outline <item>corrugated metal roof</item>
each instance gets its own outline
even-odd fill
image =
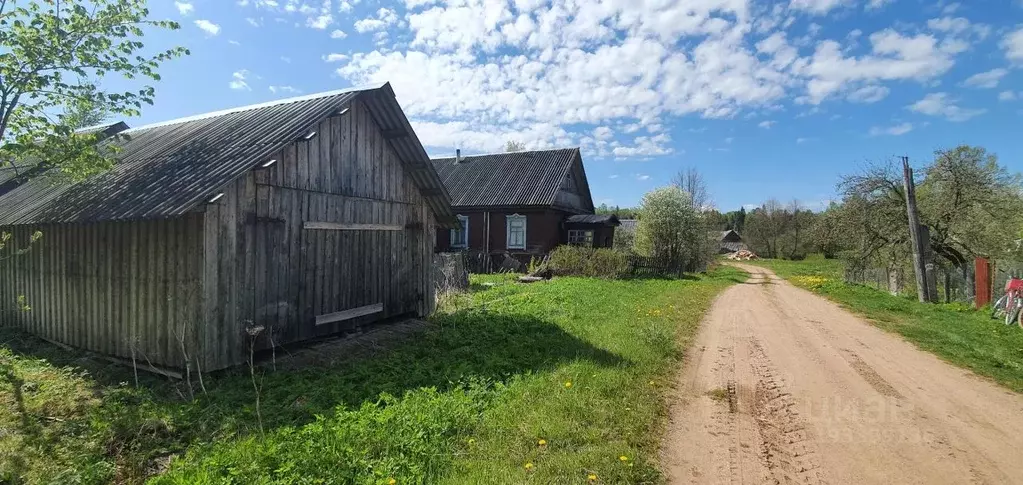
[[[444,185],[433,170],[425,151],[409,125],[388,83],[375,87],[343,90],[216,112],[127,130],[107,143],[116,143],[120,148],[114,168],[81,182],[56,184],[51,177],[37,176],[0,196],[0,225],[39,223],[62,223],[174,217],[188,212],[220,191],[226,185],[300,137],[319,121],[337,113],[343,106],[358,98],[366,103],[382,130],[404,130],[409,134],[389,141],[409,169],[414,181],[425,193],[428,202],[442,224],[451,225],[455,219]]]
[[[620,223],[619,219],[614,215],[580,214],[578,215],[572,215],[566,219],[566,223],[593,224],[601,224],[618,226]]]
[[[455,164],[455,158],[433,158],[433,164],[451,196],[452,205],[456,207],[500,206],[550,206],[554,204],[558,192],[579,152],[578,148],[560,149],[504,153],[462,157],[461,162]]]

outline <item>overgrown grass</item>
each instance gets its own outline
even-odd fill
[[[98,363],[7,328],[0,331],[0,483],[211,483],[524,483],[586,483],[591,473],[602,483],[648,483],[660,480],[656,465],[657,431],[664,408],[663,393],[705,310],[719,290],[745,278],[736,269],[722,268],[707,276],[684,280],[607,280],[567,278],[521,286],[504,277],[473,277],[473,292],[448,299],[428,330],[407,341],[335,365],[273,371],[263,366],[261,404],[264,433],[259,432],[247,368],[208,377],[208,393],[186,400],[167,381],[145,375],[141,387],[135,389],[130,370]]]
[[[984,310],[975,310],[963,304],[922,304],[909,297],[895,296],[869,287],[844,283],[842,279],[842,263],[837,260],[810,259],[803,261],[759,260],[751,263],[768,268],[797,285],[822,295],[865,317],[878,327],[901,335],[922,349],[933,353],[947,361],[993,379],[1005,386],[1018,392],[1023,392],[1023,330],[1017,326],[1007,327]]]

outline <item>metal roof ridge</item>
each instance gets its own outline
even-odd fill
[[[358,86],[288,98],[210,112],[154,123],[125,130],[124,133],[129,133],[166,126],[207,119],[230,114],[309,100],[329,97],[347,93],[373,90],[383,88],[387,83]]]
[[[462,159],[479,157],[507,155],[531,153],[550,152],[572,150],[579,150],[581,147],[561,147],[559,148],[553,148],[517,151],[513,152],[497,152],[467,155],[462,154]],[[431,160],[446,160],[456,158],[453,156],[444,156],[440,157],[431,158]]]

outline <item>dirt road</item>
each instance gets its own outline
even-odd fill
[[[794,287],[762,268],[743,266],[752,279],[728,290],[715,302],[679,379],[679,398],[672,409],[662,460],[671,484],[696,483],[759,484],[763,483],[852,484],[884,483],[959,484],[1023,483],[1023,397],[944,362],[895,336],[877,329],[822,298]]]

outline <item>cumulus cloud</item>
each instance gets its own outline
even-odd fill
[[[319,30],[324,30],[334,22],[333,16],[329,13],[325,13],[314,17],[309,17],[306,22],[306,25],[311,28]]]
[[[333,30],[330,34],[331,39],[342,39],[347,37],[347,35],[344,31],[337,29]]]
[[[987,89],[991,89],[996,88],[1002,78],[1008,74],[1008,69],[997,68],[988,71],[975,74],[966,79],[963,83],[963,86]]]
[[[347,55],[338,53],[333,53],[322,56],[322,58],[325,62],[329,63],[342,62],[350,58]]]
[[[279,93],[292,94],[296,94],[301,93],[301,91],[289,85],[276,86],[272,85],[268,87],[268,88],[271,93],[275,94]]]
[[[1001,45],[1006,52],[1006,57],[1013,62],[1023,62],[1023,25],[1016,30],[1006,34],[1001,43]]]
[[[762,121],[757,125],[761,128],[765,129],[769,129],[773,127],[776,123],[776,121],[772,120],[764,120],[766,121]]]
[[[866,5],[864,9],[871,10],[877,10],[882,8],[889,4],[894,2],[894,0],[869,0]]]
[[[1007,90],[999,93],[998,98],[999,101],[1013,101],[1017,99],[1017,94],[1013,91]]]
[[[948,93],[941,92],[937,93],[931,93],[908,107],[911,110],[926,115],[943,117],[950,121],[957,122],[965,121],[982,114],[986,112],[986,109],[974,109],[962,108],[956,104],[957,101],[949,97]]]
[[[248,70],[243,69],[233,73],[232,76],[233,79],[229,82],[230,89],[236,90],[240,90],[251,91],[251,88],[247,82],[250,74]]]
[[[802,10],[817,15],[822,15],[826,14],[832,10],[841,7],[847,6],[855,3],[850,0],[791,0],[789,4],[789,8],[795,10]],[[876,0],[871,0],[872,3]]]
[[[361,33],[380,31],[396,23],[398,19],[394,10],[384,8],[380,8],[376,13],[376,17],[369,17],[356,21],[354,25],[355,30]]]
[[[888,135],[897,136],[905,134],[913,130],[914,126],[908,122],[902,123],[887,127],[881,127],[875,126],[870,129],[869,134],[872,136]]]
[[[194,12],[194,8],[193,4],[185,2],[175,1],[174,4],[178,11],[181,16],[187,16]]]
[[[744,0],[627,2],[441,0],[405,0],[403,14],[383,7],[353,22],[356,32],[373,34],[376,48],[355,50],[335,72],[355,85],[390,81],[416,129],[429,130],[430,136],[419,133],[421,139],[442,148],[461,148],[498,152],[507,138],[522,140],[531,148],[562,145],[581,146],[588,154],[615,157],[647,157],[670,153],[670,139],[660,138],[665,120],[677,117],[730,118],[782,109],[792,101],[811,105],[810,112],[822,112],[818,105],[841,102],[874,103],[889,95],[891,83],[907,81],[930,85],[950,71],[959,57],[981,38],[986,27],[951,16],[916,25],[903,24],[847,35],[828,28],[807,30],[807,22],[793,23],[798,15],[812,15],[821,24],[826,18],[815,15],[887,3],[852,0],[791,0],[769,7]],[[614,136],[605,140],[602,128],[613,130]]]
[[[203,19],[199,19],[194,22],[195,25],[202,30],[209,36],[215,36],[219,34],[221,29],[219,25],[207,20]]]

